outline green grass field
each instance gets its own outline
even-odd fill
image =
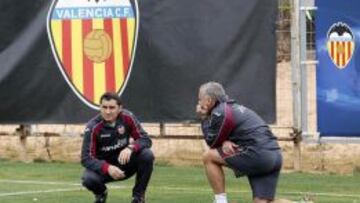
[[[93,198],[91,194],[80,186],[80,174],[83,172],[81,166],[77,164],[61,163],[34,163],[28,164],[16,162],[0,161],[0,203],[27,203],[31,202],[42,203],[79,203],[92,202]],[[278,197],[298,201],[306,195],[311,195],[316,203],[360,203],[360,174],[349,176],[312,174],[300,173],[288,173],[281,175],[278,190]],[[154,203],[212,203],[212,193],[206,181],[202,167],[174,167],[162,165],[156,165],[149,187],[147,195],[147,202]],[[232,202],[242,203],[251,202],[251,192],[246,178],[235,179],[230,171],[226,170],[227,190],[229,198]],[[122,203],[130,202],[130,197],[132,186],[134,179],[130,179],[126,181],[109,184],[110,190],[108,203]]]

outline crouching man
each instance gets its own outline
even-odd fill
[[[95,195],[95,203],[105,203],[107,198],[108,191],[105,183],[113,181],[119,181],[124,180],[136,174],[135,184],[132,193],[132,203],[144,203],[146,189],[152,174],[154,157],[150,149],[152,142],[148,135],[143,129],[139,122],[131,112],[122,108],[122,103],[118,95],[114,93],[104,93],[100,99],[100,114],[88,122],[85,130],[81,154],[81,163],[85,168],[82,178],[82,184]]]
[[[276,188],[282,164],[282,156],[277,140],[266,123],[252,110],[231,100],[229,100],[221,84],[214,82],[208,82],[201,86],[199,92],[199,100],[196,109],[198,115],[202,121],[201,125],[205,140],[210,148],[204,155],[203,159],[206,173],[209,183],[213,190],[215,197],[215,203],[228,203],[225,191],[225,183],[223,166],[231,168],[237,177],[247,176],[252,190],[254,203],[268,203],[273,202],[275,196]]]

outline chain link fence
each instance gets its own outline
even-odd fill
[[[291,60],[291,21],[293,6],[292,0],[279,0],[279,9],[278,13],[277,30],[277,61],[279,62],[283,61],[287,61],[287,62]]]
[[[295,2],[296,0],[279,0],[279,8],[277,26],[277,92],[277,126],[285,126],[290,127],[294,126],[293,121],[293,97],[292,93],[293,83],[291,71],[291,63],[292,51],[291,47],[292,35],[291,31],[292,21],[295,13],[295,9],[301,9],[301,12],[305,12],[306,22],[306,64],[305,68],[307,71],[307,76],[306,80],[307,86],[307,104],[308,108],[307,113],[308,119],[308,131],[315,135],[317,130],[316,123],[316,63],[310,63],[316,61],[315,27],[315,18],[316,10],[308,9],[294,8]],[[314,0],[304,0],[304,6],[308,8],[314,6]]]

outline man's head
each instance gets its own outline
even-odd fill
[[[211,81],[212,82],[203,83],[205,84],[201,85],[199,89],[198,102],[202,109],[209,111],[215,106],[217,102],[223,102],[227,100],[228,98],[224,89],[222,85],[219,83]]]
[[[108,122],[114,122],[121,111],[122,109],[122,103],[120,97],[115,93],[109,92],[107,92],[103,94],[100,99],[100,112],[104,120]]]

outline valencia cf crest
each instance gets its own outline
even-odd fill
[[[333,24],[330,28],[327,34],[327,40],[328,38],[327,46],[328,52],[330,57],[337,68],[341,69],[345,68],[351,59],[353,55],[355,48],[355,41],[353,32],[352,32],[350,27],[346,24],[342,22],[338,22],[338,23]]]
[[[54,0],[48,13],[47,24],[48,35],[54,56],[60,71],[71,88],[80,99],[91,108],[98,109],[100,96],[105,92],[117,92],[120,96],[125,88],[131,72],[134,58],[137,39],[139,23],[139,16],[137,0]]]

